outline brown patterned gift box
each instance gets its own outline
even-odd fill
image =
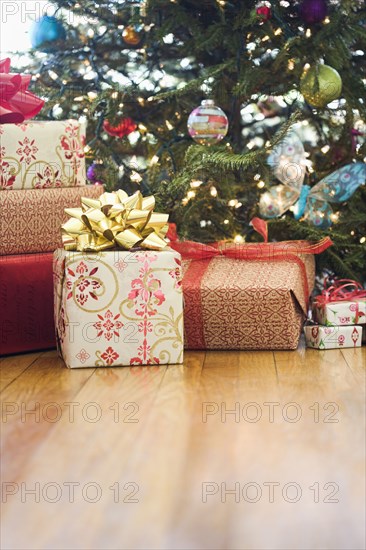
[[[314,286],[315,268],[314,253],[319,253],[331,244],[331,240],[327,238],[315,245],[304,241],[296,241],[284,243],[268,243],[232,246],[221,248],[191,243],[172,243],[172,247],[181,253],[183,258],[184,328],[186,348],[191,349],[235,350],[296,349],[307,312],[309,295]]]
[[[81,197],[98,198],[104,191],[103,186],[94,186],[87,186],[53,189],[38,189],[14,190],[0,193],[0,232],[1,236],[0,245],[0,255],[9,255],[27,253],[53,251],[62,245],[60,230],[60,225],[67,220],[68,216],[63,210],[67,207],[79,207]]]
[[[19,124],[6,124],[0,125],[1,148],[0,153],[0,190],[41,189],[60,187],[85,186],[85,157],[84,153],[85,137],[85,124],[74,120],[66,120],[64,121],[32,121]]]

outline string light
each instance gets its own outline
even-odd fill
[[[329,17],[326,17],[323,22],[323,24],[329,24],[330,22],[330,21]]]
[[[211,186],[210,191],[210,193],[212,197],[216,197],[217,195],[217,190],[215,186]]]
[[[241,235],[236,235],[234,238],[234,242],[239,244],[244,242],[244,237]]]
[[[172,130],[174,127],[167,119],[165,122],[168,129],[168,130]]]
[[[196,195],[195,191],[194,190],[190,190],[188,191],[186,196],[188,200],[193,199]]]
[[[309,38],[312,36],[311,30],[309,27],[306,31],[305,35],[308,39]]]
[[[360,243],[362,244],[366,242],[366,237],[364,236],[360,238]]]
[[[262,180],[261,180],[257,183],[257,187],[260,189],[264,187],[265,187],[265,182]]]
[[[150,163],[151,167],[152,166],[158,163],[159,159],[160,158],[156,155],[155,155],[151,158]]]
[[[238,201],[237,199],[232,199],[228,201],[228,206],[233,207],[235,207]]]
[[[321,150],[325,155],[330,149],[330,146],[328,145],[326,145],[322,147]]]
[[[196,188],[200,187],[203,183],[203,181],[199,180],[192,180],[190,183],[191,188]]]
[[[227,219],[225,219],[223,223],[226,225],[229,224],[229,220]]]

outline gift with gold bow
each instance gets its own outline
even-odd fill
[[[168,230],[168,214],[154,212],[155,202],[154,196],[143,197],[139,191],[130,196],[123,189],[115,192],[105,192],[97,199],[81,197],[82,208],[66,208],[65,212],[71,217],[62,227],[62,237],[63,245],[66,250],[89,251],[96,252],[111,249],[129,250],[136,247],[152,250],[162,250],[167,246],[167,242],[164,238]]]

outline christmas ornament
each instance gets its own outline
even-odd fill
[[[122,37],[124,42],[128,45],[133,46],[137,46],[142,42],[143,36],[142,30],[142,26],[137,26],[129,25],[124,28],[124,29],[122,33]]]
[[[86,173],[87,177],[88,180],[95,184],[101,184],[101,181],[99,176],[100,168],[102,168],[102,165],[96,162],[93,162],[88,168]]]
[[[200,106],[193,110],[189,116],[187,125],[190,136],[198,143],[205,145],[209,145],[217,143],[226,136],[228,129],[228,120],[226,115],[220,108],[216,106],[213,100],[203,100]]]
[[[50,52],[54,50],[54,45],[50,44],[57,41],[64,41],[66,38],[66,31],[61,22],[55,16],[42,16],[39,20],[34,22],[31,29],[31,43],[32,47],[44,52]]]
[[[270,2],[264,1],[260,2],[256,5],[256,14],[260,17],[262,21],[266,21],[270,19],[272,14],[271,13],[271,6]]]
[[[366,164],[358,162],[347,165],[327,176],[314,186],[303,185],[307,161],[306,154],[302,143],[296,133],[293,132],[277,146],[273,150],[268,159],[268,164],[272,167],[274,175],[282,184],[273,186],[270,191],[263,194],[260,199],[259,208],[262,216],[269,218],[282,216],[290,207],[293,211],[295,219],[304,218],[318,227],[326,229],[332,225],[333,212],[329,203],[339,203],[347,201],[361,184],[366,181]]]
[[[303,0],[299,7],[299,12],[300,16],[306,24],[311,25],[322,22],[327,14],[327,4],[326,0]]]
[[[107,120],[104,121],[103,126],[104,130],[111,136],[117,137],[121,138],[128,135],[137,129],[137,125],[131,118],[127,117],[127,118],[122,119],[120,123],[114,126]]]
[[[318,64],[315,66],[311,67],[302,74],[300,85],[300,90],[306,101],[313,107],[323,107],[340,96],[342,88],[342,80],[338,72],[331,67],[323,64]]]

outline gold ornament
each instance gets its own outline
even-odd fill
[[[122,33],[122,37],[124,42],[129,45],[134,46],[135,46],[139,45],[142,40],[142,32],[139,32],[134,26],[130,25],[125,27]]]
[[[342,88],[342,80],[338,72],[330,66],[319,64],[306,70],[305,70],[301,78],[300,86],[300,90],[306,101],[313,107],[325,107],[326,105],[340,96]]]

